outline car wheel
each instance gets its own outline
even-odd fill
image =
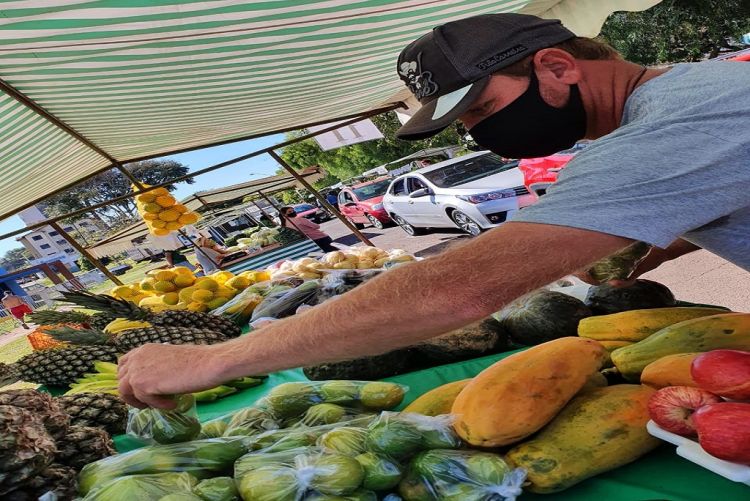
[[[369,221],[374,228],[381,230],[384,228],[384,225],[380,220],[369,214],[365,215]]]
[[[463,231],[473,236],[479,235],[482,231],[481,226],[469,216],[458,210],[454,210],[451,214],[451,218],[458,227]]]
[[[391,217],[395,223],[409,235],[412,236],[416,236],[421,234],[425,231],[421,228],[417,228],[406,222],[403,218],[396,214],[392,214]]]

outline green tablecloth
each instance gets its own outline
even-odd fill
[[[673,446],[666,444],[634,463],[590,479],[564,492],[552,495],[541,495],[525,494],[520,498],[525,501],[530,500],[580,501],[584,500],[605,501],[706,501],[710,500],[733,501],[750,500],[750,487],[729,481],[677,456]],[[496,361],[507,356],[510,352],[419,371],[386,379],[406,385],[410,387],[404,406],[426,391],[449,382],[472,377]],[[271,374],[264,385],[243,391],[214,402],[199,405],[199,414],[202,420],[209,420],[239,408],[249,406],[273,387],[284,382],[307,380],[300,369]],[[114,438],[118,451],[123,452],[141,446],[139,442],[124,436]]]

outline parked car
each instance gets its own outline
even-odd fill
[[[409,235],[416,235],[426,228],[457,227],[472,235],[505,222],[508,217],[521,208],[533,203],[535,199],[523,184],[523,175],[517,166],[518,161],[506,161],[489,151],[482,151],[442,162],[399,176],[391,184],[383,200],[383,204],[391,218]]]
[[[571,148],[546,157],[533,158],[520,160],[518,167],[524,175],[524,184],[529,191],[539,197],[544,195],[549,187],[556,181],[559,173],[576,154],[586,147],[590,143],[587,141],[583,141],[578,143]]]
[[[331,219],[331,215],[325,210],[311,204],[304,203],[298,204],[292,206],[297,214],[316,223],[321,223]]]
[[[342,188],[338,196],[339,210],[351,223],[360,228],[366,224],[370,224],[377,229],[381,229],[392,221],[384,209],[382,201],[391,180],[390,178],[379,178],[371,181]]]

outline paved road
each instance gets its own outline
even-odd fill
[[[693,302],[722,305],[737,311],[750,311],[750,273],[706,251],[700,251],[682,257],[647,274],[643,277],[666,284],[679,299]],[[457,230],[442,230],[422,236],[410,237],[397,227],[391,227],[380,230],[368,227],[361,231],[377,246],[385,249],[400,248],[421,256],[427,256],[441,251],[452,243],[469,238]],[[358,242],[343,224],[335,220],[323,224],[321,228],[339,243],[347,245],[354,245]]]

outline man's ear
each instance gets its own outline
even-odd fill
[[[533,56],[534,66],[539,80],[551,83],[555,83],[569,85],[573,85],[578,83],[581,77],[580,69],[575,58],[569,52],[556,48],[547,48],[539,51]]]

